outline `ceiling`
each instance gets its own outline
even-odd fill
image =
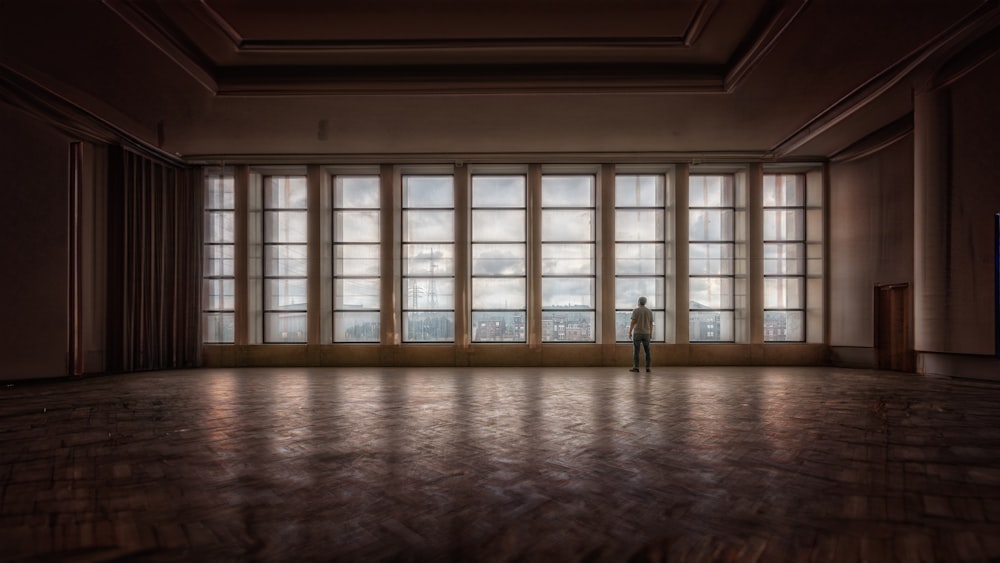
[[[995,0],[282,0],[19,0],[6,5],[0,28],[0,97],[21,106],[57,107],[63,125],[75,124],[99,136],[120,135],[191,161],[429,161],[445,159],[496,161],[609,159],[621,162],[649,159],[798,161],[830,158],[865,138],[908,127],[913,92],[949,60],[972,49],[996,52],[1000,8]]]

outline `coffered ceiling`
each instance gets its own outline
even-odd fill
[[[835,156],[867,136],[886,136],[907,126],[914,88],[923,87],[944,64],[962,57],[974,62],[997,51],[998,2],[977,0],[281,0],[21,0],[8,3],[0,28],[0,94],[17,105],[30,106],[36,93],[72,107],[79,120],[192,161],[392,161],[449,159],[490,160],[573,159],[806,160]]]

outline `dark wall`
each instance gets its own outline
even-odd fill
[[[0,206],[0,255],[3,261],[0,292],[5,298],[0,333],[0,380],[54,377],[67,375],[67,221],[69,140],[52,128],[8,105],[0,103],[0,176],[3,180],[4,203]]]

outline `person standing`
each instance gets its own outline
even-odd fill
[[[646,372],[651,372],[651,365],[650,342],[653,330],[653,316],[651,310],[645,306],[647,301],[645,295],[638,298],[638,305],[632,312],[628,335],[633,343],[633,365],[630,371],[635,372],[639,372],[640,344],[645,352],[645,360]]]

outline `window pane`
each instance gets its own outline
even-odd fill
[[[631,342],[628,336],[628,330],[631,320],[632,309],[616,311],[615,322],[616,341],[623,342]],[[663,311],[652,311],[654,320],[653,333],[650,341],[661,342],[664,340],[663,332],[664,322],[664,315]]]
[[[524,176],[485,176],[477,175],[472,178],[472,207],[507,208],[524,208],[526,203],[525,180]]]
[[[664,239],[664,213],[662,209],[653,210],[622,210],[616,211],[615,222],[615,236],[617,241],[658,241]]]
[[[403,244],[404,256],[404,276],[420,275],[428,276],[432,275],[445,276],[454,274],[454,244]]]
[[[478,209],[472,211],[472,241],[477,242],[500,241],[525,241],[525,210],[518,210]]]
[[[334,272],[336,276],[378,276],[380,271],[380,250],[378,245],[336,245],[334,252]]]
[[[235,339],[234,320],[234,313],[203,313],[202,320],[203,341],[206,343],[234,343]]]
[[[234,293],[234,279],[203,279],[203,309],[207,311],[232,310],[235,306]]]
[[[644,296],[648,299],[646,306],[651,309],[662,309],[665,302],[664,298],[663,277],[638,278],[626,277],[620,277],[616,279],[615,294],[615,309],[631,309],[637,307],[637,301],[640,296]]]
[[[805,275],[805,245],[800,243],[765,243],[763,248],[764,254],[764,275]]]
[[[705,209],[690,210],[689,237],[691,241],[730,241],[734,239],[734,212],[730,209],[709,210]]]
[[[542,241],[595,241],[594,231],[595,233],[594,221],[595,211],[591,209],[572,210],[542,210]]]
[[[689,329],[691,342],[733,342],[734,315],[731,311],[691,311]]]
[[[800,207],[805,205],[805,177],[801,175],[782,175],[768,174],[764,176],[763,191],[764,207]]]
[[[378,242],[380,238],[380,213],[376,210],[369,211],[338,211],[334,213],[334,242]]]
[[[264,190],[264,208],[288,208],[305,209],[307,205],[307,195],[306,180],[305,176],[281,177],[265,177]]]
[[[559,244],[547,243],[542,245],[542,275],[590,275],[594,274],[595,264],[594,255],[595,251],[594,244]]]
[[[304,310],[307,304],[306,279],[265,279],[265,302],[264,307],[268,310]]]
[[[334,317],[334,342],[380,342],[380,316],[378,312],[335,312]]]
[[[804,341],[804,311],[765,311],[764,316],[764,340],[771,342],[779,342],[783,341],[792,342],[799,342]]]
[[[693,243],[689,246],[689,275],[733,275],[733,262],[734,244],[723,244]]]
[[[378,176],[350,177],[337,176],[334,202],[334,207],[339,208],[364,209],[378,209],[380,205],[380,181]]]
[[[264,314],[265,332],[265,341],[269,343],[302,343],[306,342],[306,329],[307,317],[306,313],[269,312]]]
[[[690,309],[733,309],[733,278],[723,277],[696,277],[689,280],[690,296]]]
[[[230,211],[209,211],[205,213],[205,222],[204,229],[205,242],[220,243],[230,243],[234,242],[234,213]]]
[[[645,244],[615,244],[615,260],[616,266],[615,271],[617,275],[662,275],[664,271],[664,244],[652,243]]]
[[[205,209],[233,209],[235,205],[234,198],[234,178],[231,176],[224,176],[214,175],[206,178],[205,201]]]
[[[452,208],[454,204],[454,195],[453,180],[451,176],[404,176],[403,181],[403,207],[408,208]]]
[[[773,277],[764,278],[764,305],[765,309],[804,309],[804,278],[800,277],[789,278]]]
[[[405,312],[403,316],[403,340],[411,342],[419,342],[452,341],[454,337],[454,312],[448,311],[446,312]]]
[[[593,309],[595,303],[594,294],[595,283],[593,278],[542,278],[542,308]]]
[[[418,309],[445,310],[454,308],[454,278],[405,278],[403,282],[404,293],[409,309]]]
[[[268,245],[264,247],[267,272],[268,277],[283,276],[296,276],[305,277],[307,273],[307,245]]]
[[[450,242],[454,240],[454,212],[450,210],[442,211],[407,210],[403,216],[403,241],[433,241]]]
[[[525,314],[522,310],[518,312],[504,311],[473,311],[472,316],[472,342],[526,342],[526,329]]]
[[[203,276],[234,276],[234,264],[233,260],[234,252],[234,245],[205,245],[204,266]]]
[[[499,310],[524,309],[526,301],[525,278],[472,278],[472,309],[495,309]]]
[[[664,207],[664,177],[660,175],[618,175],[616,178],[615,207]]]
[[[803,209],[764,209],[763,214],[763,240],[805,240],[805,214]]]
[[[342,278],[335,280],[335,309],[370,309],[375,310],[379,309],[380,286],[381,280],[377,278],[365,278],[361,279],[351,278]]]
[[[720,176],[692,175],[689,179],[689,207],[732,207],[734,202],[733,193],[733,182],[731,176]]]
[[[472,272],[474,276],[483,275],[506,276],[524,276],[526,272],[526,249],[524,244],[473,244],[472,249]]]
[[[595,316],[594,312],[576,311],[542,311],[542,340],[546,342],[592,342],[594,338],[594,320]]]
[[[545,175],[542,179],[542,207],[592,207],[595,202],[595,180],[593,175],[579,175],[561,176]]]
[[[265,211],[265,242],[274,243],[305,243],[307,239],[307,213],[303,211]]]

